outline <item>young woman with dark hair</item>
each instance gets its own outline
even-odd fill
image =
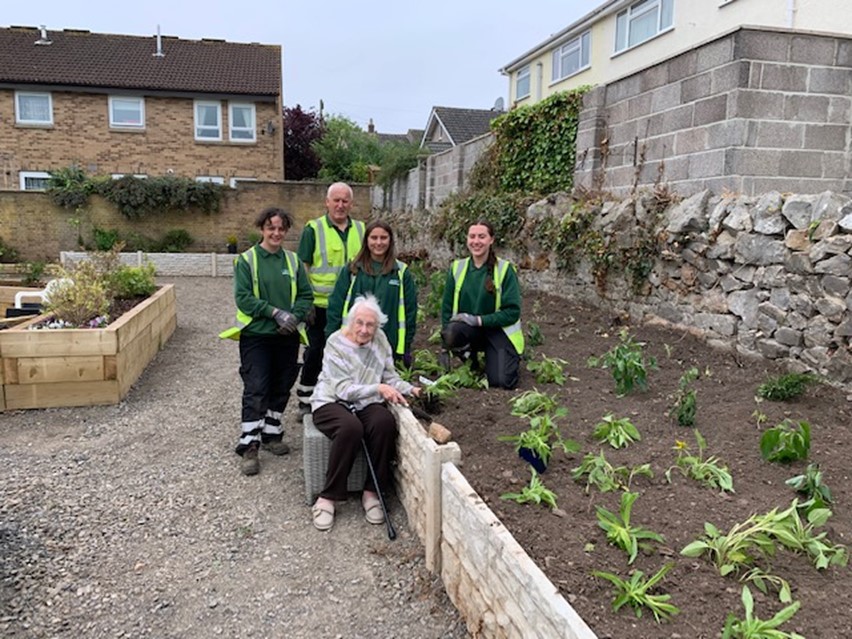
[[[478,366],[478,353],[484,352],[486,377],[490,386],[511,389],[516,387],[519,381],[520,359],[524,349],[524,339],[520,321],[521,300],[519,284],[515,268],[510,262],[496,256],[493,245],[495,240],[493,224],[485,220],[480,220],[469,227],[467,242],[470,257],[454,260],[448,270],[442,305],[442,360],[449,366],[451,352]]]

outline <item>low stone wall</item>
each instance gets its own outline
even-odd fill
[[[158,276],[195,276],[218,277],[232,277],[235,255],[216,253],[147,253],[140,251],[120,254],[120,263],[132,266],[141,266],[148,262],[154,264]],[[78,251],[61,251],[60,256],[60,262],[65,268],[76,262],[87,258],[87,253]]]

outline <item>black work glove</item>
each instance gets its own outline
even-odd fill
[[[402,362],[405,367],[410,369],[413,363],[413,357],[411,352],[405,352],[402,357]]]
[[[277,332],[282,335],[290,335],[296,332],[298,325],[298,319],[291,313],[276,308],[273,312],[273,318],[278,326]]]
[[[463,323],[473,327],[481,326],[481,319],[479,316],[467,313],[457,313],[450,318],[450,321]]]

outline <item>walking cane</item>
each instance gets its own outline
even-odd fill
[[[380,504],[385,520],[387,527],[387,532],[389,540],[394,540],[397,534],[389,517],[381,487],[379,485],[372,461],[369,452],[366,441],[362,438],[361,442],[363,451],[371,478],[377,493]]]

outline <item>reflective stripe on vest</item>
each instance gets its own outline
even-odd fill
[[[256,244],[233,260],[235,268],[239,259],[245,260],[249,267],[252,281],[252,292],[255,298],[260,298],[257,262]],[[297,293],[297,286],[298,258],[295,253],[283,249],[291,284],[291,293],[290,306],[294,305]],[[237,307],[236,320],[236,325],[220,333],[219,337],[223,339],[228,338],[238,340],[243,329],[254,319]],[[303,324],[300,324],[299,329],[300,339],[303,343],[307,344],[307,335]]]
[[[395,347],[395,353],[401,355],[405,353],[405,339],[407,333],[403,274],[408,266],[397,259],[396,263],[398,271],[399,283],[399,297],[397,315],[397,343]],[[352,301],[352,294],[357,273],[356,277],[352,277],[350,283],[344,303],[342,314],[342,319],[346,317],[350,305]]]
[[[453,260],[452,269],[455,285],[453,303],[453,314],[458,313],[459,300],[461,288],[470,262],[470,258]],[[495,288],[495,312],[501,309],[502,284],[506,274],[511,265],[508,260],[498,258],[493,274],[493,280]],[[508,326],[501,327],[509,339],[518,354],[524,354],[525,342],[520,320],[514,323]]]
[[[365,226],[363,222],[358,220],[351,220],[350,232],[354,228],[355,233],[348,232],[346,243],[343,243],[338,232],[329,225],[326,215],[306,223],[314,230],[315,242],[309,277],[314,293],[314,305],[328,308],[328,300],[340,271],[348,263],[350,254],[353,258],[362,247],[365,231]],[[329,248],[339,249],[335,253],[340,253],[342,248],[342,256],[338,259],[330,260],[329,255]]]

